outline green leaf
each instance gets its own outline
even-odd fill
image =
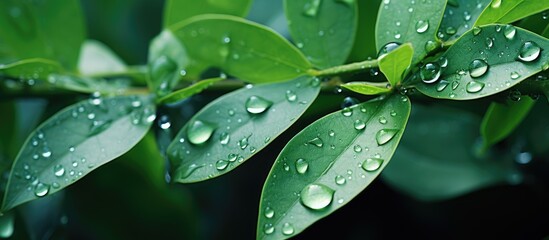
[[[257,239],[285,239],[299,233],[312,224],[343,206],[364,190],[379,174],[389,162],[403,134],[410,111],[411,106],[407,96],[391,95],[382,97],[332,113],[314,122],[289,141],[276,160],[264,185],[261,198],[257,232]]]
[[[549,1],[529,0],[515,0],[511,1],[499,0],[492,0],[490,7],[485,8],[485,9],[475,22],[475,26],[478,26],[493,23],[511,23],[529,16],[549,9]]]
[[[441,0],[439,1],[417,1],[413,4],[412,2],[390,1],[385,1],[380,5],[376,27],[376,43],[377,49],[382,49],[386,44],[394,42],[399,43],[411,43],[414,48],[413,64],[417,63],[438,45],[437,40],[435,36],[443,15],[447,0]]]
[[[43,80],[47,80],[48,76],[53,73],[59,73],[64,71],[59,63],[51,60],[38,58],[31,59],[27,59],[4,65],[0,65],[0,75],[3,75],[15,78],[28,80],[33,79]]]
[[[424,201],[439,201],[449,199],[489,186],[505,182],[512,170],[510,164],[513,162],[498,158],[480,159],[473,154],[477,145],[479,136],[480,118],[472,113],[456,108],[438,105],[426,105],[416,104],[413,109],[407,129],[390,165],[381,174],[383,181],[397,190],[416,199]]]
[[[448,2],[437,36],[442,40],[446,42],[454,41],[460,37],[466,32],[473,27],[475,22],[485,8],[490,4],[490,0],[478,0],[474,1],[468,0],[454,0]]]
[[[431,84],[421,82],[420,73],[414,75],[412,81],[418,83],[414,86],[421,92],[431,97],[445,99],[464,100],[482,98],[508,89],[542,70],[543,66],[549,62],[549,55],[545,49],[549,49],[549,40],[520,28],[509,25],[485,25],[468,32],[464,35],[442,55],[441,59],[447,59],[447,67],[441,68],[439,80]]]
[[[79,102],[62,110],[40,125],[27,139],[17,157],[11,171],[2,207],[3,212],[23,203],[57,192],[73,183],[100,166],[116,158],[129,150],[140,141],[147,132],[155,118],[155,106],[151,98],[147,96],[125,96],[109,98],[93,98]]]
[[[357,28],[358,13],[356,1],[346,1],[332,0],[328,1],[314,0],[284,0],[286,17],[288,21],[291,35],[296,44],[314,66],[323,69],[343,64],[349,55],[352,48]]]
[[[176,91],[160,99],[159,102],[166,104],[173,103],[177,102],[190,97],[201,92],[206,89],[213,84],[217,82],[226,79],[224,78],[214,78],[210,79],[202,80],[192,85],[182,89]]]
[[[365,82],[361,82],[355,81],[357,82],[349,82],[341,85],[341,87],[343,87],[354,92],[365,95],[378,95],[384,93],[390,92],[392,90],[389,88],[375,85],[378,83]]]
[[[85,33],[83,15],[78,1],[52,0],[39,1],[29,0],[6,0],[0,2],[0,8],[4,14],[0,14],[0,63],[9,63],[30,58],[44,58],[59,61],[63,67],[69,70],[75,70],[81,45],[85,37]]]
[[[297,48],[290,44],[286,39],[269,29],[258,24],[236,17],[221,15],[201,15],[190,19],[182,23],[170,27],[170,29],[183,45],[191,59],[220,69],[228,74],[250,83],[263,83],[289,80],[303,75],[312,68],[310,64]],[[190,73],[190,68],[186,73]]]
[[[129,87],[129,82],[124,79],[116,79],[108,80],[75,75],[69,74],[54,74],[56,73],[48,75],[48,82],[58,88],[77,92],[86,93],[93,93],[97,92],[103,94],[119,94],[123,93],[127,91]]]
[[[375,58],[377,55],[377,50],[375,44],[375,24],[371,24],[376,21],[379,7],[381,0],[373,0],[369,1],[357,1],[358,7],[358,24],[357,28],[361,31],[357,31],[355,35],[354,45],[350,54],[349,61],[354,62],[362,61],[370,57]]]
[[[191,17],[203,14],[224,14],[245,17],[247,14],[253,2],[252,0],[209,0],[205,1],[187,0],[168,0],[164,12],[164,27],[166,28]]]
[[[203,181],[226,173],[232,170],[266,146],[298,119],[316,98],[320,90],[318,79],[312,79],[308,76],[281,83],[265,84],[242,89],[225,95],[210,103],[194,116],[179,132],[168,148],[167,153],[174,167],[172,181],[185,183]]]
[[[508,100],[505,105],[495,102],[491,104],[484,116],[480,129],[483,139],[483,149],[487,149],[494,144],[504,139],[512,133],[528,114],[536,102],[530,98],[525,97],[518,101],[514,101]]]
[[[126,64],[110,49],[104,44],[98,41],[89,39],[83,43],[80,54],[78,65],[79,72],[84,75],[98,74],[103,73],[113,73],[122,72],[126,70]]]
[[[386,77],[392,86],[397,86],[402,80],[406,71],[410,66],[412,62],[412,58],[414,54],[414,50],[411,43],[407,43],[390,52],[379,59],[379,67]]]

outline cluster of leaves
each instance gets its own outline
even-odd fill
[[[528,113],[540,93],[549,96],[549,86],[546,75],[549,64],[549,25],[539,31],[539,35],[512,24],[549,8],[548,1],[462,0],[437,1],[425,0],[368,2],[351,0],[285,0],[284,5],[292,42],[267,27],[244,19],[252,0],[168,1],[165,8],[164,30],[150,43],[148,66],[127,66],[103,44],[85,38],[82,16],[78,3],[58,0],[36,1],[5,0],[0,7],[10,13],[1,16],[0,75],[8,93],[23,90],[42,92],[70,91],[91,94],[90,98],[67,107],[44,122],[28,137],[12,165],[1,211],[7,211],[21,204],[60,191],[92,171],[125,153],[141,141],[156,120],[161,128],[170,124],[168,119],[156,118],[156,106],[181,102],[215,84],[242,82],[250,85],[224,95],[204,107],[182,127],[165,152],[170,164],[171,182],[187,183],[203,181],[228,173],[266,147],[278,136],[295,123],[316,99],[321,89],[339,86],[371,98],[322,117],[295,135],[280,152],[265,182],[260,202],[257,232],[257,239],[283,239],[296,235],[315,222],[342,207],[365,189],[389,163],[402,137],[411,112],[410,93],[437,99],[472,100],[509,92],[530,94],[521,100],[493,103],[486,113],[481,129],[483,144],[477,151],[481,154],[510,134]],[[356,51],[365,51],[355,39],[364,40],[367,33],[361,31],[358,20],[361,14],[377,14],[375,29],[375,50],[379,51],[376,58],[347,63]],[[347,74],[378,68],[385,77],[383,81],[347,81]],[[220,72],[220,77],[205,78],[211,71]],[[398,176],[389,172],[387,178],[398,182]],[[455,116],[449,113],[436,122]],[[379,5],[377,13],[370,10]]]

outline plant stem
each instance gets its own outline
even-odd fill
[[[353,63],[345,65],[338,66],[322,70],[310,70],[308,73],[311,75],[319,77],[330,76],[338,75],[340,74],[361,71],[367,69],[373,68],[378,66],[378,62],[377,59],[373,59],[375,60],[368,60],[360,62]]]

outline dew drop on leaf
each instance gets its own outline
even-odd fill
[[[475,93],[479,92],[484,88],[485,84],[481,82],[474,81],[470,81],[466,86],[466,91],[470,93]]]
[[[309,0],[305,5],[304,7],[303,14],[310,17],[316,17],[319,11],[321,0]]]
[[[295,167],[298,173],[302,174],[306,173],[309,167],[309,165],[307,161],[301,158],[299,159],[297,159],[295,163]]]
[[[363,130],[366,126],[365,122],[361,120],[355,120],[354,124],[354,128],[357,130]]]
[[[530,62],[535,60],[540,56],[541,48],[534,42],[528,41],[523,43],[519,51],[519,55],[518,56],[519,60],[523,61],[524,62]]]
[[[390,52],[394,50],[400,46],[402,44],[395,42],[390,42],[388,43],[382,47],[378,53],[378,59],[386,55]]]
[[[341,175],[337,175],[335,178],[335,183],[338,185],[342,185],[346,183],[346,179],[345,177]]]
[[[13,215],[6,215],[4,216],[0,216],[0,238],[2,238],[6,239],[11,238],[14,232],[14,219]]]
[[[358,153],[362,152],[362,147],[359,145],[355,145],[353,148],[354,152]]]
[[[218,160],[215,165],[216,169],[220,171],[223,170],[224,170],[228,167],[229,163],[228,161],[224,160]]]
[[[496,9],[500,7],[502,3],[502,0],[493,0],[490,6],[492,6],[490,7]]]
[[[503,29],[503,31],[505,38],[509,40],[513,40],[516,34],[516,28],[514,26],[510,25],[506,25]]]
[[[432,83],[436,82],[439,78],[441,74],[441,68],[439,64],[437,63],[431,62],[433,63],[428,63],[423,66],[420,70],[420,74],[421,80],[425,83]]]
[[[385,117],[381,116],[382,117],[379,117],[378,121],[380,122],[378,123],[385,124],[387,123],[387,119]]]
[[[316,137],[314,138],[307,142],[307,143],[315,146],[320,148],[323,147],[323,143],[322,139],[318,138],[320,137]]]
[[[297,100],[297,96],[295,92],[291,90],[287,90],[286,93],[286,100],[290,102],[295,102]]]
[[[516,71],[512,71],[510,75],[511,79],[515,80],[519,78],[520,77],[522,76]]]
[[[294,228],[292,224],[288,223],[284,223],[282,227],[282,233],[285,235],[292,235],[294,232]]]
[[[346,117],[348,117],[352,116],[353,112],[353,109],[348,107],[344,108],[342,111],[342,115]]]
[[[376,134],[376,140],[378,145],[380,146],[385,144],[392,140],[394,137],[399,131],[398,129],[381,129],[383,130],[379,130]]]
[[[372,172],[378,170],[382,165],[384,161],[383,159],[377,158],[367,158],[363,163],[361,167],[366,171],[368,172]]]
[[[476,59],[472,61],[469,66],[469,72],[471,77],[476,78],[483,76],[488,70],[489,66],[484,60],[480,59]]]
[[[264,233],[268,235],[273,233],[275,229],[272,223],[266,223],[263,228]]]
[[[430,40],[425,43],[425,51],[428,53],[435,50],[436,48],[437,50],[438,44],[436,41],[432,41]]]
[[[213,124],[205,122],[198,120],[194,120],[189,126],[187,130],[187,136],[189,140],[192,144],[201,144],[206,142],[211,136],[215,130],[216,128]]]
[[[243,150],[247,147],[249,143],[248,138],[250,137],[244,137],[238,141],[238,146]]]
[[[421,20],[417,21],[415,26],[417,34],[418,33],[423,33],[427,31],[429,27],[429,22],[427,21],[426,21]]]
[[[445,31],[447,33],[445,34],[452,35],[456,34],[457,31],[456,28],[449,26],[451,27],[447,27]]]
[[[228,155],[228,161],[231,162],[235,162],[237,160],[238,156],[237,154],[231,153]]]
[[[482,30],[480,27],[474,27],[472,30],[474,36],[476,36],[480,34]]]
[[[224,132],[220,134],[220,136],[219,140],[220,144],[225,145],[227,145],[229,143],[230,139],[230,134],[226,132]]]
[[[305,187],[301,192],[300,197],[301,203],[306,207],[310,209],[317,210],[323,209],[330,205],[332,201],[333,197],[335,191],[327,186],[320,184],[310,184]]]
[[[44,146],[42,150],[42,154],[41,152],[42,157],[47,158],[51,157],[52,153],[52,152],[49,147],[45,146]]]
[[[274,217],[275,213],[275,212],[271,207],[267,206],[268,207],[265,207],[264,211],[264,215],[266,218],[270,218],[269,219]]]
[[[34,193],[36,197],[43,197],[47,195],[49,191],[49,185],[43,183],[39,183],[35,185],[34,189]]]
[[[274,103],[270,101],[258,96],[252,96],[247,99],[247,100],[245,104],[246,109],[249,113],[254,114],[259,114],[264,112]]]
[[[54,166],[53,170],[54,174],[56,177],[60,177],[64,176],[65,172],[65,168],[60,164],[58,164]]]
[[[449,84],[449,82],[445,80],[441,80],[436,86],[436,88],[437,92],[441,92],[445,90]]]

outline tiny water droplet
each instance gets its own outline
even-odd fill
[[[357,120],[359,119],[355,120],[354,124],[354,128],[357,130],[363,130],[366,126],[365,122],[361,120]]]
[[[502,0],[493,0],[490,6],[495,9],[500,7],[501,6]]]
[[[318,138],[320,137],[316,137],[314,138],[307,142],[307,143],[315,146],[321,148],[323,146],[323,142],[322,139]]]
[[[428,63],[423,66],[420,70],[420,76],[423,82],[426,83],[432,83],[436,82],[439,78],[441,74],[441,68],[439,64],[434,62],[432,63]]]
[[[446,88],[449,84],[449,82],[445,80],[441,80],[436,86],[436,90],[439,92],[441,92],[446,89]]]
[[[241,139],[238,142],[238,146],[243,150],[247,147],[249,143],[248,138],[250,137],[245,137]]]
[[[265,217],[270,219],[270,218],[274,217],[275,213],[275,212],[271,207],[267,206],[268,207],[265,207],[264,211],[264,215]]]
[[[453,35],[457,32],[456,28],[455,28],[451,26],[450,26],[448,27],[447,27],[445,31],[447,35],[448,34],[449,35]]]
[[[39,183],[35,185],[34,189],[34,193],[36,197],[43,197],[47,195],[49,191],[49,185],[43,183]]]
[[[492,39],[488,37],[487,39],[486,37],[485,43],[487,48],[492,48],[493,46],[493,41]]]
[[[301,158],[299,159],[297,159],[295,163],[295,166],[298,173],[303,174],[307,172],[309,165],[307,161]]]
[[[480,59],[476,59],[472,61],[469,66],[469,72],[471,77],[476,78],[483,76],[488,70],[489,69],[489,65],[484,60]]]
[[[295,231],[293,225],[289,223],[284,223],[282,227],[282,233],[285,235],[292,235],[294,232]]]
[[[342,185],[346,183],[346,179],[345,177],[341,175],[337,175],[335,178],[335,183],[338,185]]]
[[[516,34],[516,28],[514,26],[510,25],[505,25],[505,28],[504,26],[503,31],[505,38],[509,40],[513,40]]]
[[[321,0],[311,0],[307,2],[304,7],[303,14],[310,17],[314,17],[318,14],[321,2]]]
[[[266,223],[263,228],[264,233],[268,235],[273,233],[275,229],[272,223]]]
[[[245,104],[246,110],[250,113],[255,114],[259,114],[264,112],[274,103],[270,101],[258,96],[252,96],[247,99],[247,100]]]
[[[470,81],[466,86],[466,91],[470,93],[477,93],[481,91],[484,88],[485,84],[481,82],[474,81]]]
[[[459,87],[460,83],[459,81],[453,81],[452,84],[452,90],[455,90]]]
[[[335,136],[335,132],[332,130],[330,130],[328,134],[330,137],[334,137]]]
[[[287,90],[286,93],[286,100],[290,102],[295,102],[297,100],[297,96],[295,92],[291,90]]]
[[[330,205],[332,201],[333,197],[335,191],[327,186],[320,184],[310,184],[304,188],[301,192],[300,197],[301,203],[306,207],[310,209],[317,210],[323,209]]]
[[[283,166],[284,171],[289,171],[290,169],[289,165],[285,162],[284,161]]]
[[[220,138],[219,140],[220,144],[225,145],[227,145],[228,144],[230,140],[230,136],[229,133],[225,132],[224,132],[220,134]]]
[[[426,19],[426,21],[420,20],[417,23],[416,21],[415,29],[416,27],[416,32],[419,33],[423,33],[427,31],[429,27],[429,23]]]
[[[424,47],[426,52],[428,53],[432,51],[433,51],[439,47],[439,45],[436,41],[432,41],[430,40],[426,42]]]
[[[205,122],[198,120],[194,120],[188,127],[187,132],[187,136],[189,140],[191,143],[196,145],[204,143],[208,140],[209,140],[216,128],[213,124]]]
[[[54,173],[55,176],[58,177],[62,177],[65,173],[65,169],[62,165],[58,164],[56,165],[55,165],[53,169]]]
[[[342,111],[342,115],[346,117],[348,117],[352,116],[353,112],[353,109],[348,107],[344,108]]]
[[[540,56],[541,48],[534,42],[528,41],[523,43],[519,51],[519,53],[518,57],[521,61],[526,62],[530,62],[536,60]]]
[[[45,146],[44,146],[42,150],[42,154],[41,152],[42,157],[47,158],[51,157],[52,153],[52,152],[49,147]]]
[[[383,159],[377,158],[368,158],[363,162],[361,167],[366,171],[368,172],[372,172],[378,170],[382,165],[384,161]]]
[[[381,129],[383,130],[379,130],[376,134],[376,140],[379,146],[383,145],[387,143],[392,140],[399,131],[398,129]]]
[[[397,112],[393,110],[390,111],[390,116],[394,117],[397,116]]]
[[[354,152],[358,153],[362,152],[362,147],[359,145],[355,145],[353,148]]]
[[[385,117],[381,116],[380,118],[379,116],[379,123],[384,124],[388,123],[387,122],[387,119]]]
[[[225,170],[228,166],[229,165],[229,161],[223,160],[218,160],[215,165],[217,170],[222,171],[220,170]]]
[[[482,31],[483,30],[479,27],[477,26],[473,28],[472,31],[474,36],[475,36],[479,35]]]
[[[448,59],[445,57],[443,56],[439,58],[438,62],[440,66],[440,67],[445,68],[448,66]]]
[[[516,71],[512,71],[510,75],[511,79],[515,80],[519,78],[520,77],[522,76]]]
[[[228,161],[231,162],[235,162],[237,160],[238,156],[237,154],[231,153],[229,154],[228,155]]]
[[[394,50],[400,46],[402,44],[395,42],[390,42],[388,43],[382,47],[378,53],[378,59],[379,59],[386,55],[390,52]]]

